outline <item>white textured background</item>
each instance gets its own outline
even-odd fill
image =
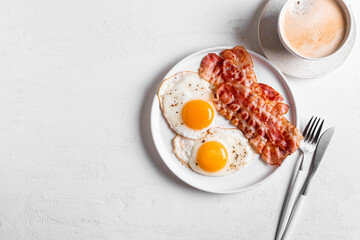
[[[278,173],[261,186],[243,193],[230,195],[218,195],[201,192],[184,184],[169,171],[158,156],[150,137],[149,120],[150,101],[159,82],[172,65],[190,53],[212,46],[241,44],[261,54],[257,39],[257,25],[259,14],[266,1],[234,0],[171,1],[167,0],[105,1],[96,0],[64,1],[35,0],[29,1],[2,0],[0,6],[0,240],[65,239],[273,239],[278,218],[293,164],[286,162]],[[293,239],[359,239],[360,233],[360,73],[359,69],[360,55],[359,40],[352,53],[341,67],[322,79],[303,80],[289,79],[297,100],[302,128],[309,117],[314,114],[325,118],[328,126],[337,125],[336,136],[316,176],[301,215],[292,234]],[[353,10],[356,20],[360,24],[360,1],[353,1]]]

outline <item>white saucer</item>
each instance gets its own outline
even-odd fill
[[[204,191],[216,193],[233,193],[247,190],[259,185],[275,173],[280,167],[271,166],[265,163],[257,156],[250,164],[240,171],[236,173],[222,177],[212,177],[199,174],[182,165],[173,152],[172,140],[176,135],[168,126],[159,106],[159,101],[155,92],[152,105],[151,114],[151,130],[153,139],[156,147],[163,161],[175,175],[185,182],[194,187]],[[292,124],[296,126],[298,119],[295,100],[285,77],[273,64],[263,57],[249,50],[254,63],[254,68],[258,81],[268,84],[278,91],[284,98],[284,102],[289,105],[289,111],[285,116]],[[209,53],[214,53],[218,54],[226,49],[232,48],[234,46],[223,46],[203,50],[190,55],[179,62],[166,74],[165,79],[181,71],[192,71],[197,72],[202,59]],[[294,161],[294,155],[288,157],[285,161]]]
[[[282,7],[288,0],[269,0],[269,1],[264,8],[260,16],[258,31],[259,42],[264,55],[276,66],[284,73],[290,76],[301,78],[314,78],[322,76],[339,67],[346,59],[352,50],[356,36],[356,31],[355,20],[351,11],[352,25],[352,29],[348,40],[342,48],[327,59],[315,61],[301,59],[289,53],[283,46],[278,36],[277,27],[277,22],[280,11]]]

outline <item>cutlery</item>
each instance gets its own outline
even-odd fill
[[[335,131],[335,128],[330,128],[323,133],[320,138],[317,146],[315,152],[310,168],[309,173],[301,190],[299,196],[298,196],[292,209],[287,223],[283,234],[281,240],[285,240],[290,229],[293,221],[293,219],[295,219],[296,214],[300,208],[308,192],[311,181],[312,180],[314,175],[317,170],[322,159],[327,149]]]
[[[307,154],[311,153],[314,151],[323,126],[324,121],[323,119],[319,127],[317,126],[322,119],[315,117],[311,117],[303,132],[304,139],[300,144],[299,150],[300,149],[302,153],[302,157],[297,167],[298,169],[294,180],[288,192],[280,219],[277,229],[275,239],[278,240],[282,231],[284,227],[283,223],[286,215],[288,215],[288,210],[290,201],[293,197],[295,190],[298,186],[300,177],[303,173],[303,163],[305,158]]]

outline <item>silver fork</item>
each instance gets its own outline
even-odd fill
[[[314,151],[323,126],[324,120],[321,121],[321,118],[311,117],[305,128],[303,132],[304,139],[301,141],[299,149],[301,150],[302,154],[301,159],[297,165],[298,170],[286,198],[281,216],[277,229],[275,239],[276,240],[280,239],[281,234],[279,233],[283,232],[284,224],[285,215],[288,215],[289,201],[292,197],[299,183],[300,176],[303,172],[303,165],[305,157],[310,153]],[[321,124],[319,125],[320,120]]]
[[[304,139],[301,141],[299,149],[303,152],[302,157],[300,164],[299,170],[303,170],[303,165],[304,159],[307,154],[311,153],[315,150],[317,142],[321,132],[323,125],[324,121],[323,119],[318,129],[317,127],[318,125],[321,120],[321,118],[319,118],[315,117],[314,121],[312,121],[314,117],[311,117],[310,121],[307,124],[303,132]],[[314,135],[315,133],[316,131],[316,135]]]

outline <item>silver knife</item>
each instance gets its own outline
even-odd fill
[[[302,188],[299,195],[296,200],[294,205],[291,211],[289,218],[282,236],[281,240],[285,240],[287,236],[287,234],[292,225],[292,220],[295,218],[298,208],[299,210],[308,192],[311,181],[314,175],[317,170],[322,159],[327,149],[335,131],[335,128],[330,128],[323,133],[320,138],[317,145],[308,175]]]

